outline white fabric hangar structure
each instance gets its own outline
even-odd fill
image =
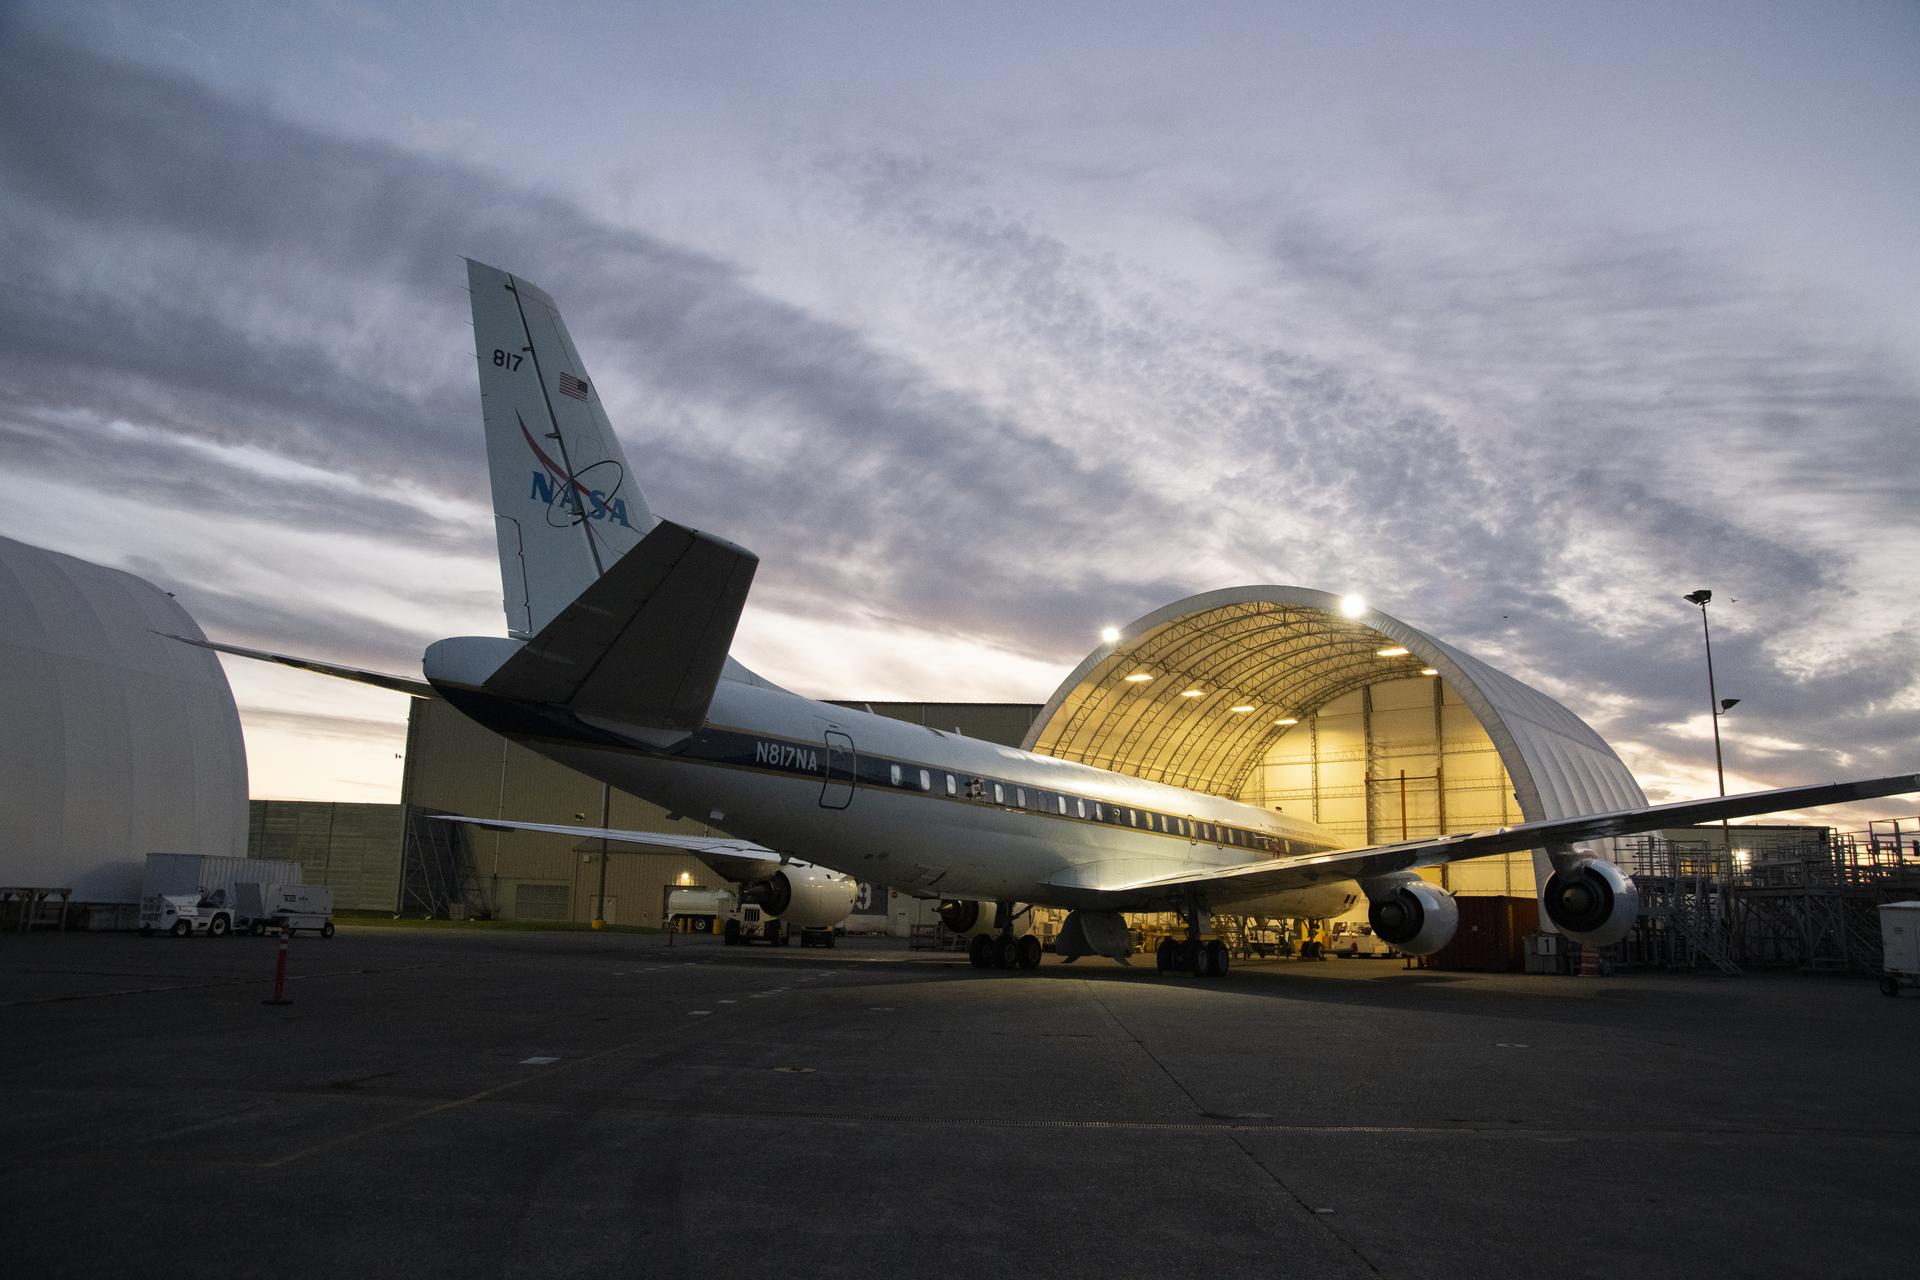
[[[167,638],[162,632],[202,639],[200,628],[175,600],[138,576],[0,537],[0,731],[0,776],[5,779],[4,803],[0,803],[0,887],[65,888],[74,902],[125,904],[139,900],[146,852],[162,851],[244,857],[247,851],[247,773],[239,718],[223,669],[212,653]]]
[[[1644,794],[1623,762],[1599,734],[1559,702],[1457,648],[1374,609],[1346,617],[1340,596],[1296,586],[1246,586],[1200,594],[1169,605],[1126,626],[1118,641],[1095,650],[1066,678],[1043,708],[1023,744],[1028,749],[1120,772],[1273,807],[1314,820],[1358,845],[1644,805]],[[1550,871],[1543,850],[1439,868],[1431,877],[1460,893],[1533,897]]]

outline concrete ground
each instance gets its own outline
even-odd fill
[[[333,941],[294,940],[290,1007],[266,1007],[273,940],[40,934],[0,936],[0,1191],[6,1275],[526,1276],[537,1275],[1552,1276],[1910,1274],[1920,1260],[1919,992],[1888,1000],[1867,979],[1481,976],[1407,971],[1396,961],[1241,963],[1225,981],[1203,982],[1088,960],[1027,975],[974,971],[960,958],[851,939],[832,951],[731,949],[712,941],[624,935],[422,932],[345,927]]]

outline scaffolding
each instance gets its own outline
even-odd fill
[[[401,901],[402,911],[437,918],[491,918],[491,908],[474,868],[464,829],[458,824],[437,820],[442,811],[407,805],[404,812],[404,852]]]
[[[1695,841],[1643,836],[1629,844],[1623,864],[1641,891],[1643,912],[1611,958],[1618,966],[1691,970],[1709,965],[1731,975],[1749,968],[1791,968],[1812,972],[1877,973],[1881,960],[1878,906],[1920,894],[1920,821],[1873,822],[1864,833],[1808,829],[1743,836],[1735,847],[1717,833],[1705,832]]]

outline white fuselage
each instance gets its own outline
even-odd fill
[[[1340,845],[1315,824],[1253,806],[816,701],[765,685],[722,679],[702,729],[662,745],[659,733],[602,721],[576,732],[528,732],[491,714],[485,699],[448,694],[469,713],[563,764],[690,818],[788,855],[916,895],[1145,911],[1174,905],[1163,893],[1114,891],[1161,877],[1327,851]],[[1349,880],[1244,901],[1248,908],[1286,915],[1332,916],[1352,905],[1360,890]]]

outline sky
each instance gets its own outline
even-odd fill
[[[1715,791],[1700,613],[1681,596],[1708,587],[1731,791],[1920,768],[1920,487],[1920,8],[1908,3],[1576,4],[378,4],[330,3],[0,3],[0,428],[0,534],[133,571],[173,592],[214,639],[405,674],[442,635],[503,634],[462,255],[527,276],[557,298],[654,510],[752,548],[762,559],[734,653],[797,692],[832,698],[1041,702],[1111,626],[1200,591],[1260,582],[1352,593],[1560,698],[1613,744],[1656,802]],[[230,659],[255,797],[397,800],[407,700],[402,696]],[[1826,812],[1843,825],[1913,813],[1912,797]]]

